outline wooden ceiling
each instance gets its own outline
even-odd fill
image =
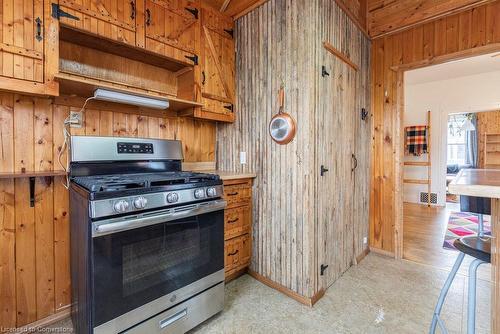
[[[478,6],[487,2],[492,2],[492,0],[368,0],[367,10],[368,20],[367,27],[369,34],[372,38],[393,32],[448,15],[474,7]]]
[[[252,10],[263,4],[269,0],[205,0],[205,2],[221,12],[236,19],[246,14]]]

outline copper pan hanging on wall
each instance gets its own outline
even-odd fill
[[[278,144],[283,145],[287,144],[292,141],[295,136],[296,130],[296,124],[294,119],[287,113],[283,112],[284,106],[284,89],[285,88],[281,87],[279,93],[279,112],[271,120],[269,124],[269,132],[272,139]]]

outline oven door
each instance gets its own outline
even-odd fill
[[[208,202],[152,212],[136,216],[130,216],[93,222],[93,240],[92,244],[93,260],[93,320],[94,328],[106,323],[106,327],[122,331],[128,326],[148,318],[190,297],[187,293],[196,294],[222,281],[224,264],[224,208],[226,203],[221,200]],[[137,309],[147,304],[143,309]]]

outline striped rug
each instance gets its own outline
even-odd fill
[[[477,234],[478,230],[478,215],[472,213],[462,212],[452,212],[449,219],[447,229],[444,238],[443,248],[448,249],[456,249],[453,245],[454,240],[461,237],[466,236],[473,235]],[[490,216],[488,215],[484,215],[484,231],[486,235],[491,235]]]

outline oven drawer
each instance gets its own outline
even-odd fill
[[[250,264],[251,254],[251,241],[250,234],[244,234],[244,235],[225,241],[225,272],[226,276],[246,267]]]
[[[185,333],[199,324],[208,319],[222,310],[224,306],[224,282],[219,284],[192,298],[158,315],[153,317],[134,327],[122,333],[128,334],[161,333],[178,334]]]
[[[227,203],[227,208],[231,208],[251,203],[252,192],[252,188],[251,181],[235,184],[224,184],[224,198]]]
[[[251,208],[248,204],[243,206],[229,209],[225,210],[224,218],[225,224],[225,228],[224,232],[226,240],[245,234],[250,233],[251,223]]]

